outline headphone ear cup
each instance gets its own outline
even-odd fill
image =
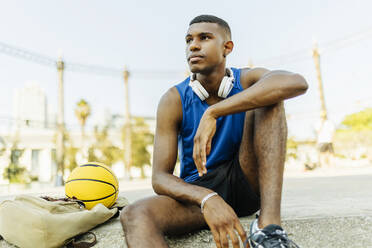
[[[219,96],[223,98],[226,98],[231,91],[233,87],[233,84],[234,78],[232,70],[229,67],[228,70],[228,76],[224,76],[224,77],[221,82],[218,93],[218,97]]]
[[[231,91],[233,87],[233,80],[229,77],[226,81],[226,83],[224,93],[224,97],[226,98]]]
[[[209,95],[207,91],[204,88],[199,81],[195,80],[191,81],[190,79],[189,85],[197,96],[203,101],[207,98],[209,97]]]
[[[229,78],[231,78],[232,83],[235,79],[234,76],[234,74],[231,68],[227,68],[227,70]]]
[[[220,84],[220,86],[218,92],[218,96],[223,97],[226,83],[225,80],[226,80],[226,76],[224,76]]]
[[[223,98],[226,98],[232,89],[233,88],[233,84],[231,78],[226,76],[225,76],[222,81],[219,88],[218,95]]]

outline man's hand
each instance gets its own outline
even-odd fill
[[[208,110],[206,110],[201,119],[196,133],[194,137],[193,158],[200,177],[207,173],[206,164],[206,156],[210,154],[211,148],[212,139],[216,131],[216,118],[212,116]]]
[[[213,196],[205,202],[203,211],[204,215],[204,219],[210,228],[214,238],[217,248],[224,248],[229,247],[228,240],[228,235],[232,242],[234,248],[239,248],[239,239],[236,233],[238,233],[243,243],[245,242],[246,238],[246,234],[237,216],[232,208],[219,196]]]

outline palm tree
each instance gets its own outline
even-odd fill
[[[82,99],[78,102],[77,102],[75,110],[75,114],[81,126],[81,130],[82,144],[81,146],[84,151],[85,139],[85,127],[88,116],[89,117],[91,113],[91,109],[89,104],[88,103],[88,102],[83,99]]]

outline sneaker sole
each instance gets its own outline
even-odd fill
[[[255,241],[249,240],[249,244],[251,248],[261,248],[262,246],[261,245],[257,246],[257,242],[256,244],[252,243]]]

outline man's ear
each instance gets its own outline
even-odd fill
[[[230,41],[225,42],[224,45],[224,51],[223,56],[225,57],[232,52],[234,45],[233,41],[230,40]]]

